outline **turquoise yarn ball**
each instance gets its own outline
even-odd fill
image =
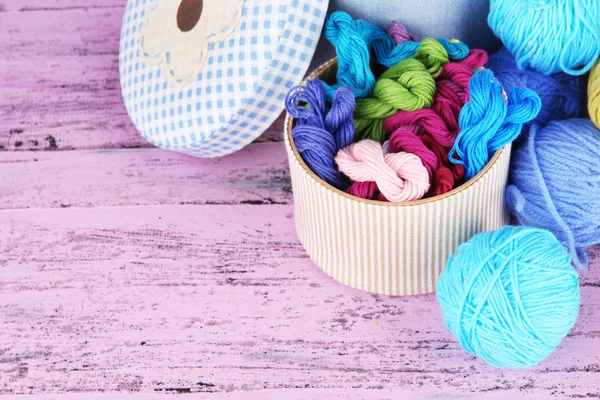
[[[596,0],[491,0],[488,21],[490,27],[515,57],[519,68],[532,68],[547,75],[563,72],[572,75],[582,75],[590,70],[600,55],[600,2]]]
[[[571,256],[549,231],[535,228],[507,226],[499,230],[477,234],[459,247],[458,251],[451,256],[438,282],[437,295],[446,325],[466,351],[477,356],[496,367],[521,368],[536,365],[552,352],[575,324],[578,313],[580,301],[578,274],[571,266]]]

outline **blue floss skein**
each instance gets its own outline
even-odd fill
[[[341,86],[347,86],[351,88],[356,98],[362,98],[370,96],[374,88],[376,80],[370,66],[372,49],[375,56],[375,60],[388,68],[407,58],[414,57],[422,42],[407,41],[399,45],[382,29],[364,20],[354,20],[348,13],[338,11],[326,16],[323,35],[335,48],[338,60],[337,84],[331,85],[323,82],[327,101],[331,100],[337,88]],[[465,44],[444,39],[437,39],[446,50],[450,58],[454,60],[462,60],[468,56],[469,48]]]
[[[459,125],[460,131],[449,154],[449,159],[452,163],[464,166],[466,179],[472,179],[489,162],[494,152],[517,138],[521,132],[523,125],[536,117],[541,108],[541,101],[538,95],[530,89],[522,88],[514,88],[508,95],[508,106],[504,98],[502,86],[495,78],[492,70],[484,70],[476,73],[469,82],[470,100],[462,109],[459,116]]]
[[[546,126],[550,121],[581,117],[585,109],[586,87],[585,79],[579,76],[573,76],[562,72],[549,76],[529,68],[518,69],[514,56],[504,47],[489,58],[486,68],[491,69],[505,90],[509,91],[516,87],[524,87],[534,90],[539,96],[542,102],[542,107],[537,117],[532,121]]]
[[[549,231],[535,228],[507,226],[499,230],[480,233],[461,245],[456,253],[451,256],[437,284],[437,296],[446,325],[462,346],[464,350],[481,358],[494,367],[523,368],[537,364],[549,355],[569,332],[576,322],[580,303],[580,296],[577,272],[570,265],[570,256]]]
[[[600,2],[596,0],[491,0],[488,21],[490,27],[515,57],[519,68],[531,68],[548,75],[562,71],[571,75],[582,75],[590,70],[600,55]]]
[[[351,144],[354,139],[354,129],[353,114],[355,106],[355,100],[351,89],[347,87],[341,87],[336,91],[330,111],[326,114],[326,104],[323,85],[317,80],[308,80],[306,86],[298,86],[291,89],[286,98],[286,108],[289,114],[298,120],[291,133],[298,151],[309,167],[324,181],[344,191],[349,185],[345,178],[336,168],[334,159],[338,150]],[[307,107],[299,104],[301,102],[306,103]]]
[[[550,230],[569,251],[573,257],[573,264],[582,270],[588,266],[588,257],[583,247],[600,243],[600,132],[589,119],[571,119],[558,122],[552,122],[540,130],[536,124],[532,125],[526,141],[516,148],[511,161],[510,180],[505,196],[510,213],[522,224]]]

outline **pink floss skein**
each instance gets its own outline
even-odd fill
[[[354,181],[363,182],[374,181],[382,194],[388,200],[394,202],[417,200],[423,197],[430,187],[429,173],[418,156],[406,152],[384,154],[381,144],[372,140],[363,140],[340,150],[335,157],[339,170]]]

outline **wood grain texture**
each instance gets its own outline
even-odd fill
[[[0,259],[0,394],[37,399],[146,399],[184,393],[190,398],[231,399],[405,399],[600,398],[600,248],[592,252],[592,266],[581,274],[582,303],[578,323],[559,349],[539,366],[525,371],[497,370],[463,352],[443,325],[434,295],[394,298],[352,290],[328,278],[307,257],[295,235],[287,166],[281,139],[281,120],[252,145],[234,155],[214,160],[201,160],[153,148],[134,129],[123,106],[118,81],[118,45],[125,0],[0,0]]]
[[[283,142],[273,143],[253,143],[237,153],[219,159],[200,159],[155,148],[105,151],[96,150],[57,152],[7,152],[0,157],[0,169],[4,173],[0,183],[0,209],[113,206],[167,204],[283,204],[291,201],[291,187],[286,155]]]
[[[3,330],[0,340],[0,387],[2,392],[108,391],[112,390],[194,392],[221,392],[295,388],[349,388],[383,390],[391,388],[453,390],[466,393],[500,392],[520,389],[530,393],[561,396],[599,395],[597,386],[600,369],[600,330],[597,322],[600,311],[600,270],[597,256],[590,270],[582,274],[582,307],[578,323],[559,349],[538,367],[522,371],[500,371],[464,353],[445,328],[434,295],[398,298],[373,295],[344,287],[324,275],[306,256],[294,234],[291,205],[239,206],[202,205],[6,211],[0,212],[0,252],[7,257],[0,263],[0,306]]]

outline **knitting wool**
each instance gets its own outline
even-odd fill
[[[589,115],[591,119],[598,128],[600,128],[600,61],[594,67],[590,73],[588,85],[588,109]]]
[[[591,69],[600,54],[600,2],[596,0],[491,0],[488,22],[491,28],[515,57],[519,69],[531,68],[548,75],[557,73],[561,71],[571,75],[582,75]]]
[[[481,233],[474,236],[451,256],[437,284],[437,296],[446,325],[464,349],[496,367],[521,368],[536,365],[552,352],[575,324],[579,309],[580,296],[577,272],[570,265],[570,256],[549,231],[525,227],[508,226],[499,230]]]
[[[571,119],[550,123],[540,130],[536,124],[532,125],[527,140],[516,149],[511,162],[510,183],[506,191],[506,199],[510,213],[516,217],[521,224],[550,230],[569,251],[573,257],[573,263],[579,268],[587,268],[588,260],[584,247],[600,242],[600,132],[591,121],[584,119]]]
[[[290,90],[286,99],[286,108],[289,114],[297,119],[292,135],[297,149],[311,170],[326,182],[342,190],[347,188],[348,184],[344,177],[335,167],[334,158],[338,150],[351,144],[354,139],[354,125],[352,117],[355,106],[355,101],[352,91],[346,87],[340,87],[336,92],[330,109],[327,113],[323,86],[319,80],[309,80],[305,86],[299,86]]]
[[[381,144],[375,141],[366,139],[353,144],[340,150],[335,158],[340,171],[354,181],[361,182],[376,182],[378,189],[387,200],[394,202],[400,202],[420,199],[429,189],[430,185],[428,172],[417,155],[405,152],[384,154]]]
[[[327,16],[324,24],[323,36],[334,46],[338,59],[337,83],[333,85],[324,84],[327,100],[332,99],[336,89],[340,86],[347,86],[351,88],[356,98],[363,98],[371,95],[375,86],[376,79],[370,67],[372,51],[375,56],[375,61],[389,68],[405,59],[414,57],[421,46],[422,42],[407,41],[397,46],[395,41],[382,29],[368,22],[361,20],[353,20],[351,16],[344,12],[338,11]],[[468,56],[469,49],[465,44],[458,42],[452,42],[445,39],[436,40],[444,49],[449,58],[455,60],[462,60]],[[431,57],[431,62],[435,59]]]
[[[486,67],[492,70],[505,90],[509,91],[516,87],[523,87],[532,89],[540,96],[542,107],[539,114],[533,121],[546,126],[550,121],[581,117],[584,108],[585,94],[585,80],[580,76],[573,76],[562,72],[549,76],[529,68],[520,69],[511,53],[504,47],[490,57]],[[590,76],[590,85],[592,81],[593,72]]]
[[[508,105],[504,100],[502,86],[495,79],[492,70],[484,70],[476,73],[471,80],[469,85],[470,93],[470,100],[463,108],[460,113],[459,122],[460,131],[449,154],[450,162],[464,166],[467,179],[473,178],[488,163],[495,151],[516,139],[521,132],[523,125],[536,117],[541,108],[541,101],[536,93],[529,89],[523,88],[514,88],[508,95]]]

